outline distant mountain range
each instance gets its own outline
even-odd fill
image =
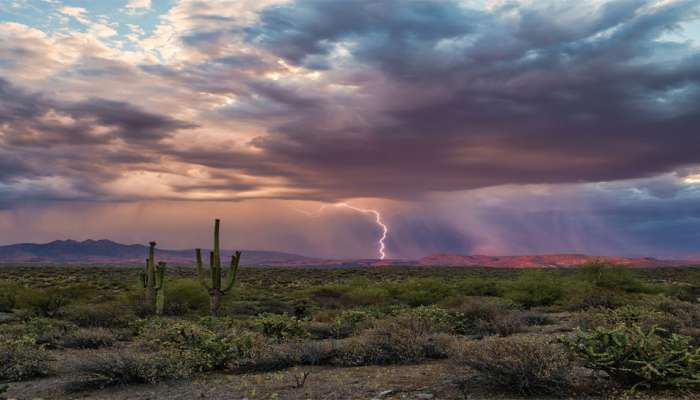
[[[296,254],[271,251],[243,250],[242,265],[260,266],[321,267],[335,268],[369,266],[436,266],[469,267],[521,268],[573,267],[597,260],[635,267],[647,267],[693,265],[700,265],[700,259],[688,260],[662,260],[648,257],[642,258],[635,258],[608,256],[592,256],[580,254],[557,254],[514,256],[459,255],[449,254],[434,254],[418,260],[335,259],[327,259],[308,257]],[[0,263],[10,264],[23,263],[67,264],[71,263],[94,264],[142,264],[147,256],[149,246],[138,244],[127,245],[108,240],[59,240],[42,244],[29,243],[0,246]],[[157,259],[173,264],[194,265],[194,249],[182,250],[171,250],[156,248]],[[222,255],[226,260],[232,254],[232,250],[223,250]]]
[[[86,240],[81,242],[72,240],[57,240],[49,243],[41,244],[28,243],[0,246],[0,263],[81,263],[104,264],[139,264],[144,262],[148,254],[148,246],[137,244],[127,245],[108,240]],[[243,250],[243,256],[241,261],[242,265],[294,265],[321,262],[321,260],[288,253],[269,251]],[[156,254],[157,260],[177,264],[189,264],[194,265],[195,255],[194,249],[188,250],[169,250],[156,248]],[[222,256],[225,260],[232,254],[232,250],[223,250]]]
[[[597,261],[633,267],[645,267],[676,266],[700,264],[700,260],[664,260],[648,257],[641,257],[635,258],[615,256],[593,256],[581,254],[557,254],[535,255],[509,256],[463,255],[441,254],[435,254],[419,260],[419,264],[425,266],[456,266],[463,267],[476,266],[500,268],[544,268],[571,267]]]

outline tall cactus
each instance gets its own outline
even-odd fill
[[[159,315],[163,313],[165,297],[164,296],[164,287],[166,263],[162,261],[155,265],[155,250],[156,242],[149,242],[149,254],[144,271],[141,275],[143,286],[145,290],[145,303],[147,308],[150,312],[154,312]]]
[[[220,220],[216,218],[214,229],[214,248],[210,255],[210,283],[205,276],[202,263],[201,249],[196,249],[196,259],[199,278],[202,284],[209,293],[210,297],[210,308],[212,315],[217,315],[221,304],[221,297],[229,292],[233,287],[235,283],[241,254],[238,250],[231,256],[230,270],[222,287],[222,278],[221,253],[219,236]]]

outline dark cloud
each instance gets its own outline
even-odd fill
[[[388,248],[395,255],[440,251],[461,252],[495,248],[477,230],[503,226],[492,235],[518,252],[568,251],[613,252],[617,249],[686,251],[699,240],[691,228],[699,223],[696,184],[681,181],[700,164],[700,57],[696,42],[677,34],[684,23],[699,18],[697,0],[588,2],[576,1],[509,1],[490,9],[474,9],[469,2],[453,0],[369,0],[347,1],[297,0],[249,14],[249,3],[180,2],[145,42],[159,63],[134,65],[138,51],[119,61],[99,45],[67,47],[74,62],[49,51],[65,44],[24,29],[23,40],[14,40],[9,26],[7,39],[0,43],[0,66],[9,76],[31,78],[31,84],[0,79],[0,193],[5,205],[31,199],[131,200],[142,197],[187,199],[212,198],[230,200],[265,198],[330,201],[361,198],[415,199],[438,192],[479,192],[495,186],[556,185],[553,194],[503,197],[502,203],[469,207],[469,212],[481,218],[475,229],[436,219],[434,210],[421,210],[422,216],[395,218]],[[352,218],[336,222],[355,235],[375,237],[376,226]],[[125,194],[123,189],[158,187],[160,193]],[[142,174],[125,183],[114,190],[109,186],[130,173]],[[61,98],[70,89],[72,99],[96,92],[101,97],[75,101]],[[32,92],[21,87],[41,87],[40,79],[47,79],[42,92]],[[591,182],[611,182],[593,190]],[[169,115],[186,115],[191,124]],[[561,187],[577,186],[570,194]]]
[[[145,111],[128,103],[94,98],[75,103],[52,99],[40,94],[30,93],[14,85],[0,77],[0,122],[5,123],[2,132],[5,145],[44,147],[48,145],[90,145],[105,144],[117,139],[129,142],[157,142],[173,134],[180,129],[192,128],[196,125],[176,120],[170,117]]]
[[[171,136],[179,130],[195,126],[167,116],[148,112],[128,103],[95,98],[79,102],[69,102],[25,90],[0,77],[0,188],[2,192],[4,206],[28,200],[60,200],[75,199],[98,200],[110,197],[100,186],[113,180],[130,167],[152,163],[160,157],[151,146]]]
[[[248,92],[228,114],[231,118],[256,117],[271,124],[270,133],[252,142],[263,152],[261,158],[273,159],[280,169],[272,172],[267,162],[259,174],[287,176],[300,186],[312,181],[318,190],[334,192],[340,197],[357,196],[406,197],[436,190],[458,190],[505,184],[587,182],[627,179],[662,173],[700,162],[700,143],[696,133],[700,117],[700,59],[693,44],[663,41],[662,36],[698,13],[697,1],[681,1],[660,5],[635,0],[574,7],[570,4],[510,5],[489,13],[467,9],[459,1],[392,1],[330,2],[318,0],[302,0],[262,11],[259,24],[246,30],[249,43],[265,48],[294,65],[306,66],[308,60],[322,61],[340,83],[354,84],[353,95],[339,95],[280,82],[250,80]],[[333,51],[344,45],[351,57],[336,61]]]

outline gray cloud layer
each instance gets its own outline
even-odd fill
[[[560,211],[514,208],[530,200],[511,194],[503,208],[491,206],[472,211],[484,221],[463,221],[480,226],[491,220],[513,228],[497,234],[521,244],[536,236],[529,228],[538,224],[567,237],[576,226],[601,240],[562,242],[562,247],[604,248],[608,231],[650,242],[653,229],[696,226],[698,194],[682,176],[700,164],[700,53],[697,38],[682,37],[684,24],[698,19],[698,1],[503,1],[490,8],[473,8],[458,0],[368,0],[348,1],[296,0],[283,4],[251,7],[252,2],[204,2],[180,0],[151,36],[138,43],[146,55],[138,57],[81,37],[43,35],[15,24],[0,32],[0,207],[11,208],[30,199],[132,200],[151,199],[236,200],[255,198],[296,199],[329,201],[371,197],[402,200],[428,198],[435,192],[477,191],[501,185],[574,184],[580,188],[551,198],[563,202],[581,201],[596,218],[594,223],[573,205]],[[394,250],[405,255],[431,250],[469,251],[480,248],[478,232],[466,232],[427,213],[396,224]],[[688,248],[694,238],[685,227],[666,248]],[[603,193],[581,183],[612,182]],[[420,236],[418,250],[398,248]]]

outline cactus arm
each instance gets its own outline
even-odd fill
[[[146,270],[146,287],[154,287],[156,283],[155,280],[156,279],[155,274],[155,250],[156,242],[149,242],[149,253]]]
[[[162,290],[164,281],[165,270],[167,265],[165,262],[159,262],[157,266],[156,274],[156,285],[155,289],[158,291]]]
[[[164,286],[166,263],[164,262],[158,262],[157,275],[158,285],[156,288],[157,293],[156,298],[156,315],[162,315],[164,310],[165,299]]]
[[[148,262],[148,258],[146,261],[146,265],[143,270],[143,271],[140,272],[139,277],[141,283],[144,289],[145,288],[147,287],[147,276]]]
[[[226,286],[222,291],[224,294],[231,290],[235,283],[241,255],[241,251],[236,251],[234,255],[232,255],[229,274],[228,272]]]
[[[220,236],[220,220],[216,218],[215,222],[214,233],[214,244],[212,260],[212,287],[216,289],[221,289],[221,269]]]
[[[202,263],[201,249],[196,249],[196,259],[198,276],[202,285],[204,286],[206,290],[210,290],[211,288],[207,283],[203,268]]]

